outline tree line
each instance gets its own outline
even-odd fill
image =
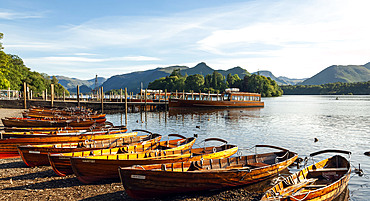
[[[54,84],[54,91],[57,96],[63,95],[64,90],[68,96],[69,93],[62,85],[58,83],[58,80],[55,76],[51,77],[44,73],[39,73],[31,70],[25,65],[23,61],[19,56],[10,54],[6,54],[3,50],[4,49],[1,42],[0,43],[0,89],[9,89],[14,90],[23,91],[24,85],[23,83],[26,82],[29,90],[32,90],[35,96],[42,96],[42,91],[46,90],[50,92],[51,88],[51,84]],[[0,41],[3,37],[3,33],[0,33]]]
[[[324,84],[320,85],[289,85],[281,86],[282,90],[283,90],[285,95],[369,95],[370,93],[370,81],[366,81],[368,82],[345,83],[340,82]]]
[[[242,80],[237,74],[234,75],[228,74],[226,78],[219,72],[215,71],[211,74],[206,75],[205,77],[199,74],[189,75],[181,75],[180,69],[175,69],[169,76],[163,77],[153,81],[149,83],[148,88],[155,90],[163,90],[167,89],[167,91],[189,91],[199,92],[199,91],[215,93],[222,93],[227,88],[238,88],[242,91],[247,92],[260,93],[262,97],[281,96],[283,92],[274,80],[273,81],[270,77],[266,77],[254,74],[250,75],[246,75]]]

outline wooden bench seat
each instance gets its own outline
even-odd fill
[[[346,168],[323,168],[319,169],[309,170],[309,172],[342,172],[344,171],[345,172],[349,170]]]
[[[318,184],[316,185],[308,185],[303,188],[322,188],[328,186],[324,184]]]
[[[268,166],[270,165],[265,163],[259,162],[255,163],[249,163],[246,165],[254,168],[255,168],[267,166]]]

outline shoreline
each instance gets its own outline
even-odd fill
[[[22,117],[22,112],[26,110],[24,109],[12,109],[4,108],[0,108],[0,119],[7,117]],[[3,126],[2,121],[0,121],[0,126]]]
[[[127,195],[122,185],[119,181],[109,182],[103,182],[87,185],[80,182],[73,174],[66,177],[60,177],[54,172],[50,166],[33,167],[29,167],[19,158],[14,159],[0,159],[0,200],[90,200],[120,200],[135,201]],[[160,199],[155,198],[150,200],[159,201],[161,200],[190,201],[240,200],[253,201],[259,200],[262,196],[264,191],[262,186],[266,186],[272,180],[267,180],[256,184],[233,189],[228,189],[221,191],[212,191],[182,194]],[[0,118],[9,117],[22,117],[22,112],[26,109],[10,109],[0,108]],[[3,126],[1,121],[0,125]]]
[[[29,167],[24,164],[21,158],[16,159],[0,159],[0,190],[1,188],[0,200],[86,200],[90,201],[97,200],[109,200],[116,201],[120,200],[135,201],[127,195],[122,184],[118,181],[111,182],[111,181],[95,183],[96,184],[82,184],[73,174],[62,178],[55,174],[50,166],[34,167]],[[164,198],[154,198],[149,200],[156,201],[168,201],[172,200],[177,201],[199,201],[238,200],[255,201],[260,200],[263,194],[262,190],[271,182],[271,179],[256,184],[233,189],[227,189],[223,191],[209,191],[175,195]]]

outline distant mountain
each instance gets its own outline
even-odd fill
[[[174,69],[180,69],[180,73],[183,75],[189,75],[200,74],[204,76],[208,74],[211,74],[215,71],[205,63],[202,62],[191,68],[184,66],[173,66],[162,68],[158,68],[150,70],[137,72],[133,72],[131,73],[113,76],[107,80],[103,83],[103,87],[104,91],[108,91],[112,89],[118,89],[122,88],[122,89],[126,88],[130,92],[138,93],[140,91],[141,83],[143,88],[146,88],[150,82],[151,82],[162,77],[169,76]],[[240,78],[244,78],[245,75],[250,73],[244,69],[240,67],[236,67],[228,70],[216,70],[220,73],[225,76],[230,73],[233,75],[237,73]]]
[[[180,69],[180,73],[183,75],[187,75],[200,74],[204,76],[208,74],[212,74],[214,70],[205,63],[202,62],[191,68],[184,66],[179,66],[161,67],[149,70],[118,75],[113,76],[106,80],[104,77],[98,77],[97,87],[103,86],[105,92],[114,89],[127,88],[129,92],[138,93],[141,87],[146,89],[150,81],[151,82],[162,77],[169,76],[174,69]],[[308,79],[294,79],[281,76],[279,77],[274,76],[270,71],[259,71],[252,73],[268,77],[276,81],[280,85],[294,85],[298,84],[307,85],[317,85],[336,82],[362,82],[370,80],[370,63],[363,65],[335,66],[330,66],[314,76]],[[95,88],[95,79],[85,80],[81,80],[74,78],[70,78],[63,76],[56,76],[60,83],[71,92],[76,92],[76,86],[79,85],[81,93],[87,93]],[[236,67],[226,70],[216,70],[226,77],[230,72],[232,75],[237,74],[242,80],[245,75],[251,75],[248,71],[240,67]]]
[[[314,76],[306,80],[301,83],[303,85],[318,85],[330,83],[340,82],[347,83],[358,82],[362,82],[369,81],[370,79],[370,63],[368,63],[364,65],[349,65],[345,66],[341,65],[335,65],[328,67],[320,72]]]
[[[256,74],[267,77],[270,77],[271,79],[276,81],[278,85],[285,85],[289,83],[284,80],[280,79],[276,77],[269,71],[258,71],[251,74]]]
[[[64,87],[70,92],[75,93],[77,92],[77,85],[80,86],[80,92],[83,93],[87,93],[91,92],[91,90],[95,88],[95,78],[88,80],[82,80],[75,78],[71,78],[63,76],[56,76],[56,77],[59,81],[60,84]],[[97,87],[98,87],[103,84],[106,80],[106,78],[102,77],[97,77]],[[83,88],[81,87],[84,86]]]
[[[214,70],[214,69],[211,68],[203,62],[200,63],[196,65],[196,66],[192,68],[188,68],[180,71],[181,74],[184,75],[185,75],[185,73],[188,75],[200,74],[204,76],[210,74],[212,74]]]
[[[79,89],[80,93],[87,94],[87,93],[91,93],[93,89],[85,85],[81,85],[83,86],[79,86]],[[73,88],[70,88],[69,91],[71,93],[77,93],[77,86]]]
[[[258,71],[251,74],[258,74],[266,77],[270,77],[271,79],[276,81],[278,85],[294,85],[298,83],[302,82],[306,79],[294,79],[281,76],[277,77],[273,75],[270,71]]]
[[[282,80],[285,82],[289,85],[295,85],[300,83],[307,79],[307,78],[298,79],[294,78],[290,78],[282,76],[277,77],[279,78],[277,79]],[[282,83],[281,85],[283,85]]]
[[[148,86],[149,82],[151,82],[162,77],[164,77],[170,75],[174,69],[180,69],[180,72],[183,69],[188,69],[188,67],[182,66],[169,66],[171,67],[162,68],[158,68],[150,70],[142,71],[138,72],[134,72],[126,74],[116,75],[111,77],[104,82],[102,86],[103,86],[104,91],[108,91],[112,89],[121,89],[127,88],[128,92],[132,92],[137,93],[139,92],[141,87],[144,89]]]

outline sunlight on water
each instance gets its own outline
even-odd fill
[[[370,195],[370,157],[363,154],[370,149],[370,96],[283,96],[274,98],[264,98],[265,107],[260,109],[230,109],[185,111],[181,110],[171,110],[167,112],[132,113],[128,115],[128,129],[144,129],[164,135],[174,133],[190,136],[198,134],[197,146],[204,146],[199,142],[209,137],[218,137],[226,140],[231,144],[236,144],[242,148],[248,148],[258,144],[269,144],[287,148],[298,153],[303,158],[313,152],[324,149],[337,149],[348,150],[352,152],[351,160],[353,165],[358,167],[359,162],[366,175],[362,177],[353,174],[349,185],[351,200],[366,200]],[[112,115],[107,115],[107,119],[116,125],[125,124],[125,117],[119,113]],[[319,155],[315,160],[317,161],[329,155]],[[318,138],[318,142],[314,142],[314,138]]]

